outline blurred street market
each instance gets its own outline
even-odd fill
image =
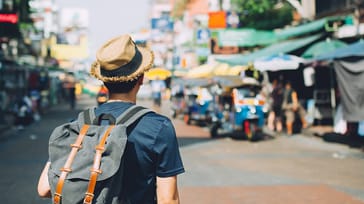
[[[181,202],[191,204],[235,203],[304,204],[364,204],[364,0],[259,0],[147,0],[140,2],[147,11],[140,16],[140,25],[130,17],[114,19],[113,13],[103,10],[101,19],[94,19],[100,15],[97,8],[118,7],[128,7],[115,0],[106,4],[96,1],[85,2],[48,0],[2,0],[0,4],[0,153],[1,160],[0,199],[3,203],[50,203],[36,195],[36,184],[40,171],[48,157],[47,146],[49,135],[56,126],[75,118],[80,111],[106,103],[109,93],[103,83],[89,75],[91,64],[95,58],[94,52],[101,40],[123,34],[116,30],[116,25],[129,31],[136,45],[149,48],[154,52],[154,65],[144,76],[144,82],[138,93],[137,103],[169,117],[174,124],[186,172],[178,178]],[[133,12],[133,6],[136,2],[131,2],[129,12]],[[110,30],[104,30],[107,23]]]

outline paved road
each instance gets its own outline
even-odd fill
[[[296,135],[292,137],[276,137],[272,139],[255,143],[227,138],[211,139],[206,129],[192,125],[186,126],[181,119],[176,119],[172,121],[175,124],[186,172],[179,177],[179,185],[182,204],[211,204],[215,203],[238,204],[282,204],[286,203],[297,204],[305,203],[320,204],[364,204],[364,153],[356,149],[352,149],[344,145],[323,142],[320,138],[304,135]],[[36,194],[36,183],[40,172],[47,158],[47,145],[49,134],[60,122],[66,121],[76,116],[78,110],[69,110],[67,106],[61,105],[54,108],[45,115],[40,122],[32,125],[21,131],[11,130],[0,134],[0,175],[0,202],[6,204],[28,203],[33,204],[49,203],[49,200],[39,199]],[[83,96],[78,105],[80,109],[94,105],[94,100]],[[156,110],[164,114],[169,115],[168,103],[164,102],[162,109]],[[150,106],[150,101],[139,101],[141,105]]]

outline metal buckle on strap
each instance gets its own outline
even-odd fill
[[[93,172],[98,173],[96,174],[101,174],[102,172],[102,170],[101,169],[97,169],[91,168],[90,171]]]
[[[82,145],[73,144],[69,145],[73,148],[81,149],[82,147]]]
[[[98,145],[94,148],[97,150],[101,151],[103,153],[105,151],[105,147],[101,145]]]
[[[85,194],[84,202],[82,203],[87,204],[91,204],[94,196],[94,194],[87,192]]]
[[[59,170],[63,172],[69,172],[67,173],[72,172],[72,169],[70,168],[64,168],[64,167]]]
[[[61,203],[61,199],[62,195],[58,193],[56,193],[54,194],[53,203],[56,204],[60,204]]]

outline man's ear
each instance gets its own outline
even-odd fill
[[[137,83],[140,85],[142,85],[144,80],[144,74],[140,77],[139,78]]]

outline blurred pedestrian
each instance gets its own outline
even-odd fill
[[[160,107],[161,106],[162,96],[163,91],[166,89],[166,83],[158,77],[156,79],[151,81],[152,93],[153,100],[153,104],[158,107]]]
[[[272,83],[272,91],[270,95],[270,101],[271,105],[270,110],[268,116],[268,128],[273,131],[276,131],[280,133],[282,130],[282,108],[283,98],[284,88],[282,82],[277,79],[274,79]]]
[[[5,118],[5,113],[7,105],[7,95],[5,89],[5,81],[1,79],[0,80],[0,117],[1,115],[0,120],[0,124],[4,124],[6,123]]]
[[[298,100],[297,92],[293,89],[290,81],[287,81],[285,85],[283,101],[282,106],[285,116],[285,119],[286,131],[288,135],[292,135],[293,133],[293,124],[296,119],[302,120],[301,121],[302,125],[302,129],[307,127],[307,123],[305,117],[305,111],[303,107],[301,105]],[[301,118],[296,118],[296,116],[300,117]]]
[[[32,103],[31,98],[26,95],[19,97],[15,105],[14,109],[15,117],[15,124],[17,129],[20,130],[25,129],[23,128],[33,122],[33,120]]]
[[[42,68],[39,73],[39,82],[40,98],[40,102],[38,107],[40,112],[43,113],[46,111],[50,104],[49,99],[50,80],[50,79],[48,71],[44,68]]]
[[[71,109],[75,109],[76,103],[76,91],[75,93],[76,85],[76,79],[73,72],[68,72],[65,77],[64,82],[64,88],[67,90],[68,100]]]
[[[182,113],[183,113],[185,107],[184,94],[184,87],[182,83],[177,83],[172,86],[171,93],[171,98],[173,114],[172,113],[173,118],[178,117],[176,116]]]
[[[128,134],[125,152],[121,158],[114,157],[116,163],[123,163],[124,168],[120,170],[123,176],[121,182],[115,182],[114,197],[98,198],[99,194],[95,194],[94,200],[118,201],[117,203],[143,204],[166,203],[179,203],[179,196],[177,186],[177,175],[185,172],[180,154],[174,126],[169,118],[154,112],[148,112],[126,130]],[[137,46],[129,35],[123,35],[110,40],[97,51],[97,59],[92,65],[91,70],[91,74],[102,81],[109,91],[109,101],[94,109],[96,117],[105,116],[117,118],[126,110],[136,104],[137,94],[143,83],[144,73],[152,67],[153,61],[153,53],[148,49]],[[52,163],[48,161],[41,174],[38,185],[38,192],[40,196],[47,197],[51,196],[51,191],[48,180],[48,171],[51,167]],[[103,173],[109,173],[105,171],[113,167],[105,167]],[[107,121],[100,120],[103,125]],[[107,186],[103,190],[108,191]],[[89,172],[88,168],[85,172]]]

